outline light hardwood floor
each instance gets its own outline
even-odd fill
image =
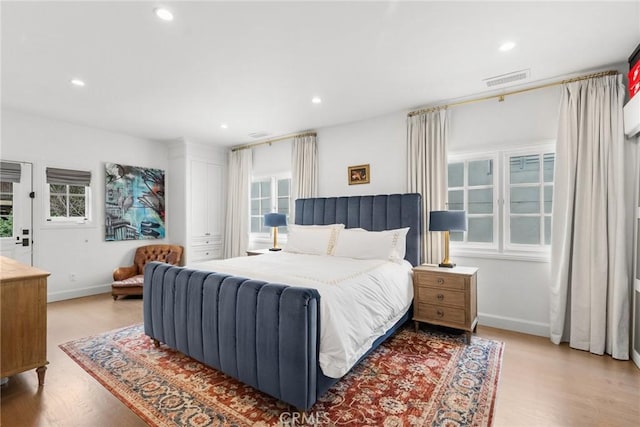
[[[494,426],[640,426],[640,370],[631,362],[623,362],[551,344],[548,339],[480,326],[477,335],[505,342],[505,350],[495,415]],[[48,304],[48,358],[50,362],[44,387],[38,390],[35,370],[14,376],[0,391],[0,424],[5,427],[50,426],[145,426],[144,422],[82,369],[58,348],[58,344],[142,321],[142,301],[138,299],[122,299],[114,302],[108,294]]]

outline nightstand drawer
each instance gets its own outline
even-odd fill
[[[442,289],[419,286],[417,288],[418,292],[417,297],[419,303],[426,303],[440,305],[445,305],[463,308],[466,307],[465,298],[465,292],[459,292]]]
[[[429,304],[419,303],[418,306],[418,316],[426,319],[427,321],[432,320],[437,322],[458,323],[464,326],[466,317],[464,309],[452,308]]]
[[[462,276],[447,274],[439,274],[435,272],[422,272],[418,271],[414,272],[417,285],[421,285],[452,289],[461,290],[465,289],[465,278]]]

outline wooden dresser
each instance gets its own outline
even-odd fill
[[[0,319],[1,323],[0,378],[8,377],[18,373],[36,368],[39,384],[43,386],[47,362],[46,351],[47,315],[46,311],[47,291],[47,278],[51,273],[33,267],[21,264],[14,260],[4,257],[0,257]]]
[[[423,265],[413,268],[414,302],[414,313],[413,318],[417,332],[420,322],[424,322],[459,329],[466,331],[467,343],[471,338],[471,333],[475,331],[477,324],[477,268],[467,267],[442,268],[436,266]]]

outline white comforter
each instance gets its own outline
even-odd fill
[[[278,252],[257,256],[243,257],[194,263],[187,267],[224,273],[293,286],[316,288],[321,296],[320,312],[321,318],[321,329],[319,363],[324,374],[329,377],[338,378],[344,375],[372,345],[373,341],[384,334],[410,307],[413,296],[411,281],[411,265],[405,261],[398,263],[382,260],[360,260],[339,257],[295,254],[284,252]]]

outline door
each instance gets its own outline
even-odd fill
[[[221,205],[222,167],[217,164],[193,160],[191,163],[190,188],[191,218],[191,237],[212,236],[220,236],[220,231]]]
[[[32,209],[33,200],[31,196],[32,192],[32,163],[8,161],[3,160],[1,164],[0,177],[0,255],[8,257],[27,265],[32,265]]]
[[[190,187],[191,221],[191,237],[196,237],[209,236],[211,232],[207,219],[208,211],[208,191],[207,170],[208,163],[193,160],[190,166]]]

